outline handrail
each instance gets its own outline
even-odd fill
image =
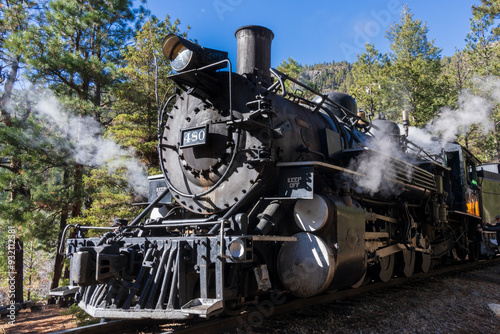
[[[161,129],[158,129],[159,135],[159,140],[158,149],[160,161],[160,166],[165,179],[167,185],[170,190],[183,197],[195,199],[208,194],[215,190],[226,178],[231,168],[234,163],[236,156],[239,151],[240,137],[240,131],[238,128],[236,131],[236,140],[234,149],[228,166],[221,177],[219,179],[211,188],[200,193],[194,194],[190,194],[184,193],[176,188],[170,181],[165,171],[163,163],[162,144],[163,139],[160,133]],[[229,109],[231,120],[234,121],[234,115],[232,105],[232,65],[229,59],[227,59],[196,69],[196,71],[199,71],[213,67],[225,62],[227,62],[229,66],[228,80],[229,98]],[[162,116],[161,116],[163,121],[163,114]]]
[[[270,72],[279,80],[268,88],[268,92],[280,89],[277,87],[281,86],[283,96],[292,95],[286,91],[283,78],[289,80],[303,88],[320,97],[321,97],[321,101],[317,103],[311,100],[301,99],[317,106],[314,111],[318,110],[326,102],[328,102],[339,108],[344,114],[344,118],[348,117],[353,118],[357,121],[351,122],[350,126],[354,126],[356,122],[360,122],[369,123],[371,128],[381,131],[381,129],[369,121],[330,99],[324,94],[303,83],[276,69],[271,68]],[[421,155],[435,162],[440,163],[437,158],[427,152],[421,147],[406,138],[402,135],[402,139],[407,146],[411,146],[410,149],[417,151],[416,156]],[[322,109],[327,113],[329,117],[334,118],[333,114],[327,109]]]

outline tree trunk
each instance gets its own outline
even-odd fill
[[[83,193],[82,185],[83,181],[83,164],[76,163],[74,167],[73,185],[74,193],[74,199],[72,207],[72,218],[79,217],[81,214],[81,212]]]
[[[68,214],[68,207],[65,203],[61,216],[59,228],[60,230],[56,250],[56,254],[53,272],[53,276],[51,284],[51,289],[54,289],[58,287],[61,276],[64,263],[64,256],[58,253],[59,245],[62,239],[62,233],[67,224]]]
[[[69,206],[68,202],[63,204],[60,219],[58,240],[56,248],[56,253],[52,280],[51,285],[51,289],[54,289],[58,287],[61,276],[64,263],[64,256],[59,254],[59,246],[62,240],[63,234],[62,234],[66,226],[69,215]],[[63,184],[66,185],[68,184],[68,171],[69,170],[65,169],[63,175]]]
[[[73,193],[74,193],[71,206],[71,213],[72,217],[78,217],[81,215],[81,211],[83,191],[82,187],[83,169],[83,165],[76,163],[73,170]],[[51,289],[58,288],[60,279],[63,275],[64,261],[64,257],[57,252],[54,265],[52,284],[51,282]],[[62,233],[66,227],[69,216],[69,211],[70,205],[66,203],[61,213],[61,216],[59,228],[58,249],[63,237]],[[66,170],[63,177],[65,185],[69,180],[68,173]],[[73,238],[75,236],[73,231],[69,236],[69,238]],[[65,274],[70,272],[66,270],[65,271],[64,277],[67,278]]]
[[[13,87],[17,77],[17,73],[19,69],[20,56],[13,56],[11,59],[12,62],[10,71],[6,82],[4,88],[4,93],[1,98],[0,103],[0,111],[3,121],[8,127],[12,127],[12,120],[10,112],[8,110],[8,105],[11,99]]]
[[[15,239],[14,258],[14,270],[15,274],[14,278],[15,284],[15,294],[12,299],[17,303],[23,303],[23,271],[24,267],[23,262],[23,242],[18,238]],[[29,195],[29,193],[22,185],[18,185],[11,181],[10,186],[10,202],[15,201],[19,193],[25,196]],[[19,175],[21,172],[21,162],[19,159],[11,158],[10,169],[14,174]],[[16,222],[11,222],[12,226],[17,226]]]
[[[4,87],[4,91],[0,101],[0,113],[4,124],[9,127],[13,126],[11,114],[8,109],[8,104],[10,103],[14,84],[16,80],[19,67],[20,56],[13,56],[11,59],[11,68]],[[16,302],[23,303],[23,242],[18,238],[15,239],[14,260],[15,260],[14,267],[15,274],[14,279],[15,291],[15,295],[11,297],[11,302]],[[21,162],[19,159],[11,158],[10,170],[15,174],[19,174],[21,169]],[[14,201],[19,191],[19,187],[11,182],[11,191],[10,202]],[[15,222],[12,222],[13,226],[15,226]]]
[[[15,303],[23,303],[24,299],[23,298],[23,272],[24,268],[23,261],[23,243],[18,237],[15,240],[15,297],[14,299]]]
[[[500,145],[498,140],[498,136],[497,125],[495,124],[494,128],[493,126],[493,131],[494,145],[495,151],[493,154],[493,160],[498,162],[499,160],[500,162]]]

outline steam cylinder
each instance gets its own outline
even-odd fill
[[[309,297],[320,293],[331,287],[338,289],[353,285],[360,281],[366,271],[366,263],[364,246],[366,213],[363,208],[354,201],[348,204],[340,197],[335,195],[321,195],[315,194],[312,199],[300,199],[294,206],[294,218],[297,225],[302,231],[294,235],[298,241],[284,243],[278,255],[278,273],[283,284],[289,292],[298,297]]]

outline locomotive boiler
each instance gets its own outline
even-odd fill
[[[357,287],[372,280],[387,281],[395,275],[410,277],[415,271],[428,271],[432,264],[452,259],[478,258],[481,251],[481,237],[476,228],[482,221],[481,191],[473,171],[478,161],[458,144],[449,144],[439,158],[429,155],[402,136],[394,123],[381,119],[371,122],[358,112],[355,100],[349,95],[337,92],[321,93],[270,67],[272,32],[261,26],[245,26],[236,31],[238,49],[237,71],[233,72],[227,53],[202,47],[172,34],[165,37],[162,50],[177,73],[171,76],[180,89],[168,101],[159,118],[158,149],[163,176],[150,178],[150,199],[148,207],[129,224],[122,220],[101,237],[87,238],[82,233],[91,227],[77,226],[77,237],[67,240],[66,253],[71,259],[70,283],[81,288],[77,296],[80,306],[93,317],[120,318],[184,319],[196,316],[206,317],[223,312],[233,312],[240,307],[278,292],[300,297],[310,297],[331,289]]]

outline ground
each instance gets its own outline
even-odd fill
[[[500,272],[500,263],[487,268],[439,277],[424,281],[416,281],[397,288],[386,289],[372,293],[271,318],[250,325],[230,332],[249,333],[381,333],[387,334],[394,333],[464,333],[496,334],[500,332]],[[14,326],[7,325],[9,318],[2,318],[0,333],[51,333],[77,326],[72,316],[60,316],[62,309],[47,306],[46,308],[35,312],[22,311],[16,317]]]
[[[496,334],[500,332],[500,263],[487,268],[439,277],[424,281],[416,281],[397,288],[388,289],[320,306],[265,320],[259,324],[243,329],[238,329],[238,333],[271,333],[275,334],[288,333],[404,333],[433,333]]]
[[[46,305],[42,307],[42,309],[37,311],[23,310],[18,313],[15,318],[14,325],[9,324],[10,319],[8,318],[2,317],[0,324],[0,334],[8,334],[21,333],[26,334],[31,333],[35,334],[42,333],[51,333],[67,329],[76,327],[76,322],[73,316],[69,315],[61,315],[61,312],[65,310],[65,308],[60,308],[55,305]]]

